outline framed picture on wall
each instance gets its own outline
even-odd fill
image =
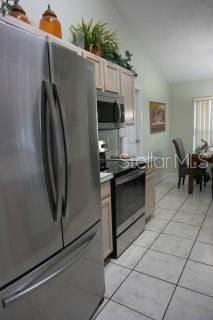
[[[157,133],[164,132],[166,129],[166,105],[165,103],[155,102],[150,102],[150,131],[152,134]]]

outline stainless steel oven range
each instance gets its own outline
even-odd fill
[[[113,241],[114,246],[113,257],[118,258],[137,238],[145,229],[145,165],[137,168],[122,168],[119,161],[106,161],[110,171],[114,173],[114,178],[112,182],[112,205],[113,209],[112,213],[113,223]]]

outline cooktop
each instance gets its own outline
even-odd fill
[[[134,162],[126,160],[116,160],[118,161],[112,160],[107,160],[106,163],[106,169],[102,170],[102,172],[112,173],[114,176],[115,177],[119,177],[117,176],[123,175],[131,171],[144,168],[145,164],[140,163],[140,165],[138,165]]]

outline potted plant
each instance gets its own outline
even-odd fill
[[[103,57],[107,60],[111,61],[113,63],[117,64],[122,67],[133,72],[134,76],[136,77],[138,76],[136,71],[134,69],[133,65],[131,65],[132,54],[127,50],[125,52],[125,57],[124,57],[118,52],[106,52],[104,56]]]
[[[9,2],[13,2],[14,4],[14,1],[12,0],[1,0],[1,4],[0,11],[2,14],[4,16],[11,11],[12,7]]]
[[[103,56],[106,52],[118,52],[119,50],[118,42],[117,37],[117,33],[111,31],[107,28],[108,24],[100,22],[94,23],[93,19],[86,23],[82,17],[82,22],[76,26],[72,25],[70,28],[70,30],[72,37],[72,42],[76,45],[78,45],[78,35],[83,33],[84,37],[84,49],[93,53],[99,56]]]
[[[73,25],[69,28],[72,36],[72,43],[84,49],[104,58],[120,66],[132,71],[136,77],[138,75],[131,64],[132,54],[127,50],[124,57],[120,54],[117,36],[117,32],[113,32],[108,29],[108,24],[100,22],[94,23],[93,19],[86,23],[82,17],[82,22],[76,26]]]

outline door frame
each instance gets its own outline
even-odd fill
[[[136,122],[135,120],[136,132],[136,143],[137,155],[139,156],[143,156],[144,149],[143,132],[143,90],[141,86],[137,84],[135,86],[135,110],[136,118],[135,116]]]

